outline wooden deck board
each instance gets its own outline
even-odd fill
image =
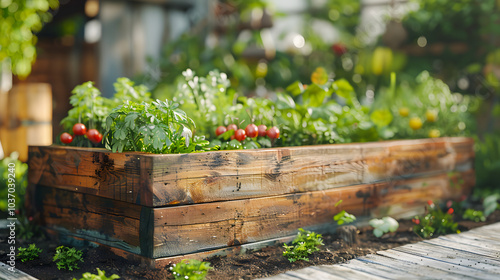
[[[37,278],[35,278],[15,268],[13,272],[9,270],[10,266],[0,262],[0,279],[5,280],[37,280]]]
[[[477,228],[468,232],[443,236],[435,239],[427,240],[414,244],[410,244],[388,250],[382,251],[352,260],[342,264],[311,267],[274,276],[266,279],[278,280],[293,279],[288,277],[294,276],[298,279],[306,280],[321,279],[438,279],[454,280],[469,279],[500,279],[500,250],[498,246],[500,223]],[[316,268],[337,278],[318,277],[313,273]]]

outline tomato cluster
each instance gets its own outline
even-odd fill
[[[60,137],[61,142],[65,144],[69,144],[73,142],[74,138],[78,136],[83,136],[85,135],[88,140],[95,144],[101,143],[103,136],[97,129],[89,129],[87,132],[87,129],[85,125],[81,123],[76,123],[73,127],[73,132],[74,136],[66,132],[62,133]]]
[[[231,124],[226,127],[222,126],[217,127],[215,132],[216,136],[220,136],[228,131],[233,130],[234,132],[230,140],[235,139],[241,142],[245,140],[247,137],[251,138],[260,137],[264,137],[266,136],[271,139],[275,139],[279,138],[280,132],[278,128],[274,126],[268,129],[266,125],[262,124],[258,126],[251,124],[247,125],[245,129],[239,129],[236,124]]]

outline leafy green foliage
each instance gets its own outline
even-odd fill
[[[391,217],[385,217],[381,219],[373,219],[369,221],[370,227],[371,225],[374,229],[373,233],[376,237],[380,237],[386,233],[390,232],[394,232],[398,229],[399,225],[399,224],[396,220]]]
[[[442,81],[431,77],[429,73],[425,71],[418,75],[416,79],[416,85],[411,85],[407,83],[403,83],[398,87],[396,86],[395,75],[393,75],[390,89],[384,89],[379,92],[372,106],[375,110],[371,114],[372,121],[376,123],[378,132],[381,138],[386,139],[396,139],[419,138],[446,136],[464,136],[471,132],[474,127],[470,113],[471,108],[476,106],[477,100],[469,96],[464,96],[460,94],[451,92],[449,87]],[[423,121],[421,127],[416,126],[412,127],[411,120],[417,118]]]
[[[497,132],[484,135],[483,139],[475,138],[475,166],[477,182],[476,185],[476,189],[496,191],[498,184],[498,175],[500,172],[500,133]]]
[[[28,182],[27,179],[27,175],[28,165],[18,160],[19,153],[13,152],[10,156],[5,158],[0,161],[0,211],[7,211],[8,207],[8,198],[13,198],[8,196],[8,189],[9,184],[15,184],[15,193],[10,193],[15,195],[15,209],[21,209],[24,204],[25,199],[25,194]],[[14,164],[14,167],[9,167],[9,164]]]
[[[33,217],[27,217],[23,215],[20,215],[17,220],[16,224],[18,229],[18,233],[17,235],[20,239],[29,240],[33,238],[34,237],[42,235],[42,230],[41,232],[40,226],[32,221]],[[19,212],[22,213],[22,211]]]
[[[353,215],[348,213],[344,210],[343,210],[337,214],[333,217],[333,220],[336,221],[339,226],[344,224],[348,224],[354,222],[356,219],[357,218]]]
[[[24,262],[36,259],[37,258],[39,258],[39,255],[43,250],[37,247],[36,246],[35,244],[31,244],[27,247],[20,247],[18,248],[19,252],[17,256],[22,262]]]
[[[300,260],[309,261],[308,256],[314,252],[319,251],[318,246],[324,245],[321,234],[319,234],[299,228],[299,231],[296,238],[292,242],[293,245],[283,245],[284,249],[283,256],[287,258],[290,262],[294,262]]]
[[[52,17],[51,11],[59,7],[59,1],[53,0],[20,1],[16,0],[2,0],[0,3],[0,30],[2,30],[2,36],[0,40],[0,63],[6,59],[10,60],[9,62],[12,73],[24,77],[28,76],[31,71],[31,64],[36,60],[36,51],[35,44],[38,38],[33,34],[40,31],[44,23],[51,21]]]
[[[500,203],[499,205],[498,200],[500,200],[500,194],[496,193],[488,196],[483,200],[484,214],[486,216],[488,216],[495,211],[495,210],[500,208]]]
[[[459,233],[458,225],[453,219],[452,215],[453,211],[443,212],[440,208],[435,206],[433,203],[429,203],[429,207],[426,209],[426,213],[423,217],[417,216],[413,219],[412,219],[415,224],[413,230],[416,234],[424,238],[428,238],[433,236],[436,234],[438,235],[452,233]]]
[[[171,270],[175,280],[183,280],[187,279],[198,280],[204,280],[209,270],[214,269],[210,265],[210,263],[192,259],[184,259],[179,263],[174,265],[169,269]]]
[[[98,274],[93,274],[89,272],[83,273],[82,278],[78,279],[79,280],[112,280],[121,278],[118,275],[114,274],[109,277],[108,278],[105,274],[105,271],[103,271],[98,268],[97,267]],[[78,280],[75,278],[73,278],[73,280]]]
[[[195,127],[193,120],[186,116],[185,112],[179,109],[177,104],[169,100],[163,101],[157,100],[150,103],[143,102],[139,104],[134,102],[128,102],[112,110],[106,120],[105,147],[114,152],[133,151],[137,151],[153,153],[186,153],[209,150],[208,146],[209,142],[202,137],[193,136],[193,131]]]
[[[83,252],[74,248],[71,248],[63,246],[60,246],[56,248],[56,253],[53,258],[53,261],[57,263],[56,264],[59,270],[64,269],[66,269],[72,271],[75,269],[79,269],[78,264],[84,260],[82,258]]]
[[[101,96],[101,92],[94,86],[93,82],[86,82],[75,87],[70,98],[70,104],[74,107],[68,111],[68,115],[60,122],[66,132],[73,134],[72,129],[74,124],[79,123],[83,123],[88,129],[95,128],[101,133],[106,126],[106,119],[112,109],[122,104],[126,101],[137,102],[150,101],[150,94],[144,85],[135,86],[134,83],[127,78],[118,78],[114,84],[115,94],[112,99],[105,98]],[[100,145],[93,144],[84,136],[75,138],[71,145],[76,146],[84,146],[88,147]]]
[[[466,209],[462,217],[463,217],[463,219],[469,220],[477,222],[482,222],[486,221],[486,218],[482,211],[471,209]]]

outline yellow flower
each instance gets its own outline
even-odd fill
[[[430,129],[428,136],[431,138],[435,138],[440,137],[440,131],[437,129],[432,129],[431,131]]]
[[[417,130],[421,128],[423,123],[422,124],[422,120],[418,117],[414,117],[410,119],[409,124],[410,128],[414,129],[412,130]]]
[[[406,107],[401,107],[400,109],[399,107],[399,112],[400,116],[404,117],[408,117],[409,115],[409,109]]]
[[[436,122],[438,114],[435,110],[427,110],[425,116],[426,114],[426,118],[428,122]]]
[[[323,67],[319,67],[312,73],[311,77],[311,81],[316,84],[318,85],[322,85],[326,83],[328,80],[328,75],[326,71]]]

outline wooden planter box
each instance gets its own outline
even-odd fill
[[[132,152],[128,153],[115,153],[102,149],[91,149],[54,146],[30,146],[29,151],[29,199],[34,210],[38,212],[43,227],[65,241],[76,240],[109,246],[114,252],[128,258],[139,259],[154,267],[163,265],[181,258],[201,258],[217,254],[239,253],[246,250],[292,239],[299,227],[323,232],[336,230],[332,217],[343,209],[356,215],[360,221],[383,216],[408,217],[422,212],[427,200],[459,199],[463,195],[469,195],[475,180],[473,142],[470,138],[439,138],[435,139],[393,141],[355,144],[347,144],[167,155],[158,155]],[[338,207],[334,206],[339,200],[344,200]]]

